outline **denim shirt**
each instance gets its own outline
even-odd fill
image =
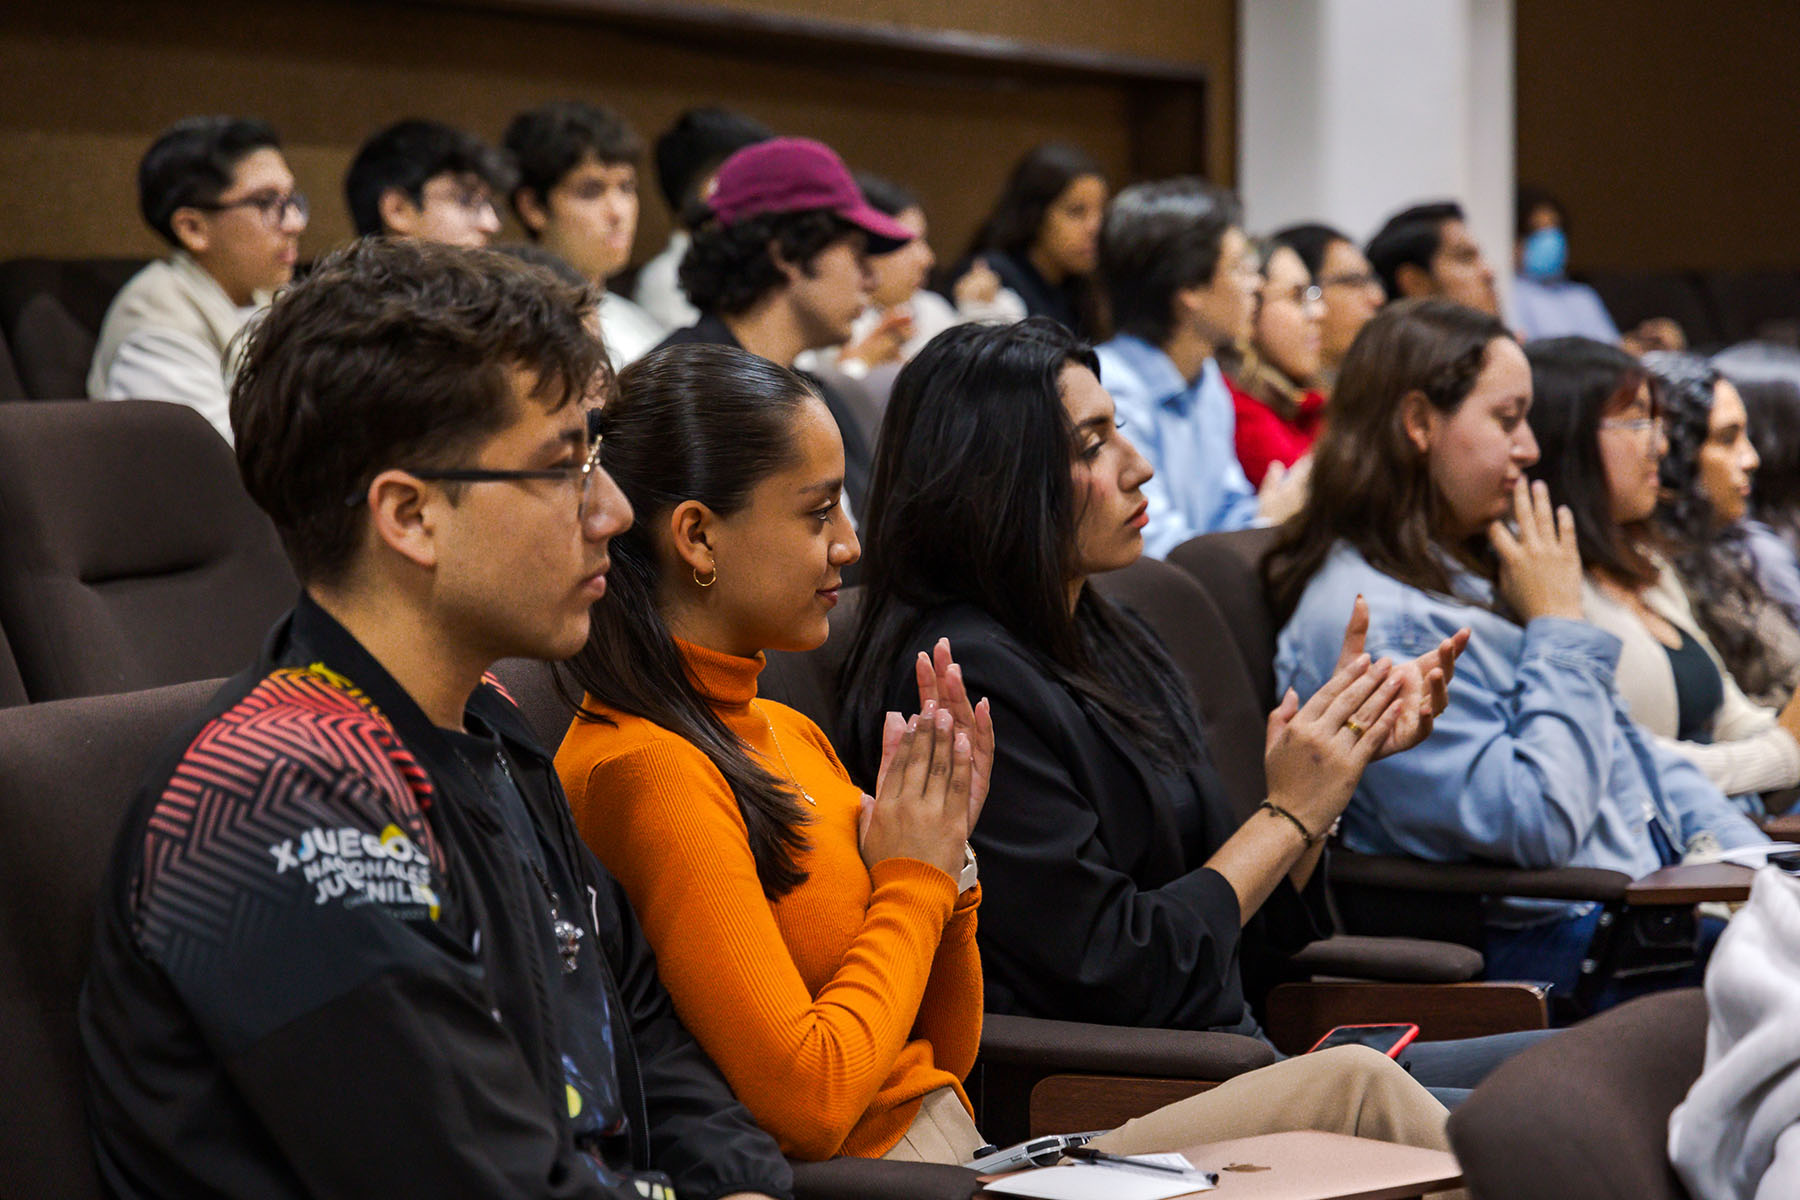
[[[1101,364],[1101,382],[1113,397],[1124,432],[1155,468],[1156,474],[1142,489],[1148,503],[1148,523],[1144,531],[1145,552],[1159,559],[1188,539],[1206,533],[1242,529],[1256,522],[1258,498],[1237,457],[1234,401],[1215,360],[1208,359],[1199,377],[1191,384],[1184,380],[1166,353],[1140,338],[1122,334],[1096,348]]]
[[[1344,816],[1343,840],[1351,850],[1445,862],[1486,861],[1536,868],[1570,865],[1618,870],[1636,879],[1664,865],[1707,833],[1725,848],[1767,840],[1690,762],[1660,747],[1631,721],[1613,685],[1621,644],[1615,636],[1581,621],[1542,616],[1522,627],[1488,609],[1493,585],[1463,571],[1452,582],[1463,603],[1412,588],[1370,566],[1357,550],[1340,542],[1312,581],[1278,639],[1277,686],[1295,688],[1304,702],[1332,674],[1355,595],[1365,595],[1372,615],[1366,651],[1401,661],[1419,656],[1466,624],[1473,634],[1457,665],[1447,708],[1420,746],[1369,765]],[[1488,918],[1494,925],[1519,926],[1580,912],[1583,906],[1503,898],[1490,905]]]

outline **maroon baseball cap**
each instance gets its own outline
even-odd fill
[[[753,216],[825,209],[866,233],[870,252],[884,254],[914,239],[914,232],[869,204],[838,154],[819,141],[799,138],[778,138],[741,148],[724,161],[716,174],[714,188],[704,201],[721,225],[730,226]]]

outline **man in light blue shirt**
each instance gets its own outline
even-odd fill
[[[1512,323],[1526,340],[1576,335],[1616,345],[1620,340],[1619,330],[1594,289],[1566,278],[1568,246],[1562,206],[1549,192],[1531,185],[1521,185],[1518,191],[1515,263],[1517,270],[1511,299]]]
[[[1143,489],[1149,504],[1144,550],[1158,558],[1195,535],[1247,527],[1258,518],[1258,498],[1236,457],[1233,400],[1214,356],[1219,347],[1249,335],[1258,278],[1233,195],[1194,177],[1129,186],[1112,201],[1101,236],[1100,273],[1110,295],[1117,336],[1098,348],[1102,382],[1114,398],[1121,426],[1157,471]]]

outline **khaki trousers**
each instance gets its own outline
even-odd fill
[[[1365,1046],[1344,1046],[1293,1058],[1231,1079],[1212,1089],[1130,1121],[1093,1141],[1092,1146],[1116,1153],[1135,1154],[1179,1151],[1193,1145],[1278,1132],[1312,1130],[1344,1134],[1443,1151],[1450,1149],[1445,1130],[1447,1110],[1392,1059]],[[903,1140],[884,1157],[897,1160],[957,1163],[968,1161],[982,1141],[974,1125],[950,1088],[930,1093]]]

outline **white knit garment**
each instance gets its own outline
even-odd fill
[[[1668,1155],[1694,1200],[1790,1200],[1800,1196],[1800,880],[1770,866],[1757,872],[1750,899],[1731,922],[1711,958],[1705,985],[1709,1016],[1704,1072],[1671,1116]]]

